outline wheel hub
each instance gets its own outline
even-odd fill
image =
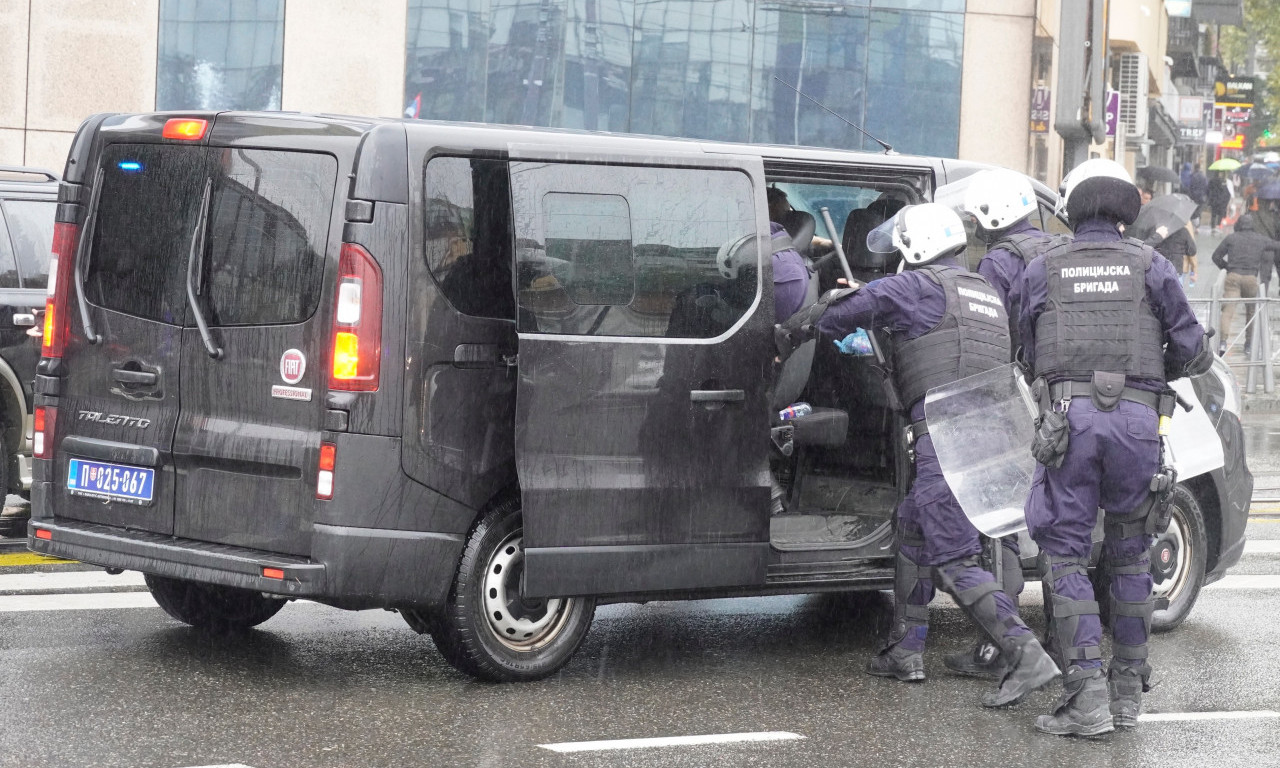
[[[1158,541],[1154,549],[1152,559],[1152,570],[1153,578],[1158,582],[1164,582],[1176,571],[1178,563],[1178,557],[1172,542],[1166,540]]]
[[[1187,579],[1190,569],[1191,553],[1188,549],[1189,536],[1186,531],[1188,524],[1181,509],[1175,505],[1168,529],[1157,539],[1150,553],[1154,596],[1159,597],[1174,598]]]
[[[561,629],[564,619],[573,603],[571,599],[523,598],[523,557],[522,536],[516,532],[496,548],[487,565],[484,581],[482,602],[488,626],[495,638],[514,650],[529,651],[538,649],[552,640]]]

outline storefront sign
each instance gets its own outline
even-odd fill
[[[1030,117],[1030,132],[1035,133],[1048,133],[1051,110],[1051,92],[1047,86],[1036,86],[1033,90]]]
[[[1106,136],[1116,136],[1119,117],[1121,94],[1117,91],[1108,91],[1106,97],[1106,110],[1105,114]]]

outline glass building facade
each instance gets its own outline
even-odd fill
[[[156,106],[157,110],[208,109],[279,110],[281,106],[284,20],[284,0],[161,0],[159,11]]]
[[[413,117],[616,131],[762,143],[795,144],[878,150],[879,146],[793,89],[799,90],[904,152],[955,157],[958,145],[965,0],[408,0],[405,115]]]

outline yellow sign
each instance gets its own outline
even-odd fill
[[[1234,137],[1224,140],[1219,146],[1223,149],[1244,149],[1244,140],[1245,138],[1243,133],[1237,133]]]

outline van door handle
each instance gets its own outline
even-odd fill
[[[157,373],[149,371],[122,369],[113,369],[113,378],[116,382],[127,385],[153,385],[157,383],[158,379]]]
[[[742,402],[746,399],[744,390],[738,389],[725,389],[721,390],[690,390],[690,398],[692,402],[703,403],[725,403]]]

